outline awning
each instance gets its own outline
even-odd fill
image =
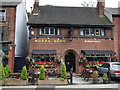
[[[110,55],[117,54],[111,50],[82,50],[80,51],[84,53],[85,54],[89,54],[87,55],[93,54],[98,55],[99,54],[103,54]]]
[[[32,50],[32,53],[30,54],[56,54],[56,50]]]

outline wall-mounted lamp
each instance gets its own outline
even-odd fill
[[[34,31],[31,31],[31,35],[34,35]]]
[[[36,39],[37,39],[37,37],[33,37]]]
[[[47,39],[50,39],[48,36]]]
[[[60,40],[60,38],[57,39]]]

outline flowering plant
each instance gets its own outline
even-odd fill
[[[86,57],[85,56],[81,56],[80,59],[80,63],[86,63],[87,61]]]
[[[95,61],[97,62],[88,62],[84,64],[84,67],[97,67],[101,66],[106,62],[99,62]]]
[[[61,62],[61,58],[55,57],[54,60],[57,64],[60,64]]]

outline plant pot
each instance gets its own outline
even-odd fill
[[[27,80],[23,80],[13,79],[7,79],[9,80],[4,80],[4,84],[2,85],[11,85],[20,86],[27,85],[27,83],[28,85]]]
[[[93,79],[93,84],[98,84],[98,79]]]
[[[103,80],[103,84],[108,84],[108,80]]]

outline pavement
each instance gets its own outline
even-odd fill
[[[51,85],[53,86],[47,85],[48,86],[44,85],[35,85],[21,86],[0,86],[0,90],[25,90],[23,89],[28,90],[26,89],[31,90],[120,90],[120,81],[116,82],[117,81],[112,81],[108,84],[102,84],[102,78],[99,78],[99,83],[97,84],[93,84],[92,82],[92,78],[91,78],[87,81],[83,79],[83,77],[78,76],[74,76],[73,79],[73,84],[67,85],[56,85],[58,86]]]

